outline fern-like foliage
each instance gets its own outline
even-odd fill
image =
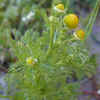
[[[10,96],[10,100],[77,100],[77,97],[79,93],[78,90],[80,86],[80,81],[84,79],[86,77],[91,77],[95,72],[96,66],[96,62],[95,57],[91,57],[84,41],[74,39],[73,32],[65,26],[63,22],[63,18],[65,14],[69,9],[69,1],[64,0],[62,1],[66,3],[65,5],[67,9],[63,14],[54,12],[54,9],[50,9],[49,13],[48,15],[47,12],[48,11],[43,8],[39,8],[47,1],[45,0],[39,2],[41,2],[38,7],[37,5],[36,7],[35,3],[39,3],[37,0],[34,0],[34,7],[30,2],[23,10],[20,4],[24,6],[29,1],[23,2],[26,0],[19,0],[20,2],[21,3],[16,2],[16,6],[17,4],[21,10],[20,13],[23,14],[19,16],[20,18],[19,22],[15,26],[15,21],[13,20],[17,20],[17,16],[16,12],[19,11],[17,8],[12,9],[12,15],[6,16],[9,23],[9,20],[11,20],[10,27],[14,27],[13,30],[14,28],[15,39],[13,40],[10,35],[12,31],[9,27],[5,28],[8,30],[9,36],[9,44],[13,53],[16,57],[17,58],[17,62],[11,65],[9,69],[9,71],[7,75],[8,87],[8,92]],[[91,15],[89,22],[86,29],[86,36],[88,36],[92,27],[98,11],[98,6],[96,3],[96,7]],[[24,16],[26,19],[27,14],[30,10],[30,9],[35,11],[34,19],[28,22],[25,20],[24,22],[20,19]],[[26,60],[29,56],[33,59],[34,63],[30,64],[28,64]],[[55,18],[51,23],[49,20],[49,14],[53,14],[51,15]],[[54,0],[52,6],[53,6],[58,3]],[[10,14],[10,11],[5,12]],[[10,2],[12,4],[13,2],[14,1]],[[12,16],[15,16],[15,17],[12,18]],[[94,12],[96,12],[95,16]]]

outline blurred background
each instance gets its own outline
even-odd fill
[[[1,71],[0,80],[1,85],[3,85],[3,87],[6,87],[6,83],[4,81],[4,77],[8,70],[10,64],[16,62],[17,59],[16,58],[12,52],[10,48],[8,36],[9,30],[12,38],[17,40],[20,39],[21,36],[24,35],[25,31],[27,31],[27,29],[32,29],[32,31],[36,31],[38,34],[36,35],[42,35],[43,30],[46,26],[44,25],[44,21],[43,17],[42,17],[45,11],[48,15],[49,16],[52,5],[53,0],[0,0],[0,73]],[[100,14],[98,14],[95,24],[94,24],[92,33],[89,37],[87,41],[87,47],[88,45],[91,53],[91,54],[95,54],[98,55],[97,58],[98,67],[97,72],[96,79],[99,80],[100,72],[100,67],[99,69],[100,61]],[[70,7],[69,12],[73,12],[77,14],[82,22],[82,23],[86,23],[88,16],[94,7],[95,5],[96,0],[70,0]],[[83,84],[86,84],[85,88],[91,90],[92,90],[91,83],[88,79],[87,81],[87,82]],[[83,95],[79,97],[79,100],[89,100],[87,95]],[[32,18],[28,19],[27,18],[28,14],[31,14]],[[1,89],[0,91],[0,95],[4,93]],[[59,0],[63,3],[67,0]],[[97,100],[94,97],[90,99],[93,100]],[[56,3],[60,1],[58,0],[55,0]],[[0,99],[0,100],[4,100],[5,99]]]

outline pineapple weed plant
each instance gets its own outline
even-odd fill
[[[3,19],[1,27],[4,31],[3,33],[7,33],[9,45],[13,53],[17,58],[17,59],[16,63],[11,64],[9,71],[6,76],[6,80],[8,84],[8,87],[7,96],[3,96],[1,95],[2,98],[8,98],[11,100],[77,100],[77,96],[83,92],[78,90],[80,87],[80,83],[85,77],[89,77],[89,78],[94,74],[95,74],[96,67],[96,63],[95,58],[90,56],[89,53],[88,49],[86,47],[86,40],[92,30],[92,27],[95,21],[99,8],[99,0],[97,0],[95,6],[93,10],[89,16],[89,19],[87,23],[84,28],[81,25],[81,23],[78,16],[70,11],[69,2],[69,0],[62,0],[62,2],[57,0],[52,1],[52,8],[49,8],[48,14],[46,10],[45,9],[47,8],[40,8],[46,0],[41,1],[37,6],[30,0],[30,3],[22,9],[21,5],[25,5],[28,1],[26,2],[23,0],[23,2],[19,0],[20,3],[17,4],[21,10],[19,12],[23,13],[22,14],[22,15],[16,17],[16,15],[13,15],[13,17],[9,15],[7,19],[2,17]],[[13,11],[11,12],[7,11],[6,13],[16,14],[15,12],[15,8],[13,8],[14,12]],[[15,28],[17,29],[13,28],[13,33],[11,27],[17,27]],[[23,36],[19,35],[22,31]],[[28,9],[28,5],[29,6],[33,7]],[[31,8],[32,10],[33,11],[29,12]],[[6,22],[9,26],[5,25]],[[12,0],[11,5],[14,1]],[[20,22],[19,20],[18,18],[20,18]],[[40,23],[36,22],[40,21]],[[16,10],[17,12],[17,7]],[[16,20],[15,22],[13,21]],[[72,81],[75,80],[77,81]]]

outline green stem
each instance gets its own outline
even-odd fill
[[[78,39],[74,38],[73,38],[69,40],[66,40],[62,43],[68,43]]]
[[[48,48],[52,49],[53,45],[53,43],[54,31],[53,23],[51,23],[50,30],[50,47]]]
[[[86,32],[85,41],[90,34],[91,34],[92,28],[95,22],[97,15],[99,11],[99,8],[100,0],[97,0],[96,3],[96,4],[91,14],[90,13],[90,18],[87,26],[86,27]]]
[[[0,95],[0,98],[11,98],[11,96],[6,96]]]
[[[50,26],[50,40],[49,47],[47,52],[47,56],[51,53],[53,46],[54,33],[54,26],[53,21]]]

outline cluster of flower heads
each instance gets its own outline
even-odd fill
[[[79,23],[79,19],[77,15],[73,13],[69,14],[68,13],[65,17],[64,15],[64,24],[68,27],[66,28],[72,29],[76,29],[78,27]],[[77,29],[74,33],[75,38],[80,40],[84,40],[85,34],[85,33],[83,29]],[[61,13],[65,13],[65,9],[63,4],[59,4],[55,6],[54,9],[56,11]],[[36,59],[31,58],[33,57],[27,57],[26,62],[28,65],[34,65],[39,61]],[[55,19],[55,17],[54,16],[50,16],[49,19],[52,23]],[[31,12],[27,17],[27,19],[31,19],[29,18],[32,17],[34,14]],[[23,18],[23,21],[25,21],[25,18]]]
[[[76,29],[76,30],[74,33],[74,35],[77,39],[82,40],[84,40],[85,36],[85,33],[83,29],[80,29],[78,27],[79,25],[79,19],[77,15],[73,13],[69,13],[71,14],[66,14],[68,15],[64,16],[64,23],[69,29]],[[58,12],[62,13],[65,12],[65,9],[63,4],[59,4],[55,6],[54,9],[55,10]],[[75,28],[77,28],[79,29],[77,29]]]

